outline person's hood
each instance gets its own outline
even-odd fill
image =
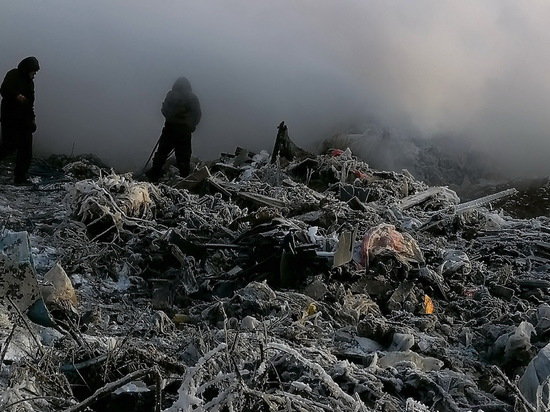
[[[191,92],[192,90],[190,83],[187,78],[183,77],[179,77],[175,82],[172,87],[172,91],[180,93],[185,92]]]
[[[40,68],[38,60],[35,57],[31,56],[24,59],[20,62],[18,66],[18,70],[25,73],[29,73],[35,71],[39,71]]]

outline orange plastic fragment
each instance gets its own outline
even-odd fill
[[[424,295],[424,300],[423,304],[424,314],[432,314],[434,310],[434,306],[432,301],[430,297],[428,295]]]

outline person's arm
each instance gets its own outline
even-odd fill
[[[202,113],[200,105],[200,103],[197,97],[195,96],[196,97],[192,100],[191,109],[192,120],[193,122],[195,127],[198,125],[202,117]]]
[[[173,117],[174,115],[174,103],[170,92],[168,92],[162,104],[161,111],[162,115],[167,119]]]
[[[14,99],[20,94],[18,88],[18,83],[16,78],[12,72],[8,72],[5,77],[0,87],[0,93],[3,98]]]
[[[5,98],[19,101],[21,103],[28,101],[27,97],[20,93],[20,89],[18,80],[16,72],[9,71],[5,77],[0,88],[0,93],[3,98]]]

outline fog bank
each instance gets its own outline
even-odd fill
[[[0,70],[2,75],[29,54],[37,57],[42,67],[35,80],[38,131],[35,136],[36,152],[57,153],[94,153],[120,169],[136,170],[143,166],[155,144],[163,124],[159,106],[176,77],[187,76],[202,104],[203,119],[193,137],[194,154],[205,159],[217,157],[222,150],[232,152],[236,146],[271,150],[278,123],[284,120],[295,143],[306,148],[335,133],[361,129],[372,119],[388,128],[426,137],[448,133],[470,139],[485,150],[491,150],[508,163],[511,174],[548,174],[550,116],[546,114],[550,97],[549,3],[506,0],[405,1],[346,1],[302,0],[269,2],[167,0],[160,2],[137,0],[83,2],[55,0],[42,1],[0,0]]]

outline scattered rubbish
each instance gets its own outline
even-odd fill
[[[334,254],[333,259],[333,263],[332,268],[338,267],[348,263],[352,260],[353,254],[353,249],[354,243],[357,233],[357,229],[353,232],[343,232],[340,236],[337,248]]]
[[[525,371],[518,382],[518,387],[528,402],[535,407],[537,411],[542,410],[547,410],[550,406],[549,388],[550,378],[550,343],[543,348],[539,352],[529,363]]]
[[[34,267],[30,244],[27,232],[18,232],[4,231],[0,239],[0,271],[2,275],[0,278],[0,296],[4,301],[4,303],[10,310],[12,303],[19,312],[27,315],[29,319],[38,324],[45,326],[54,326],[56,325],[46,307],[37,281],[35,267]]]
[[[137,180],[130,174],[118,174],[86,159],[56,159],[55,178],[41,183],[36,190],[20,189],[16,196],[0,187],[0,208],[6,212],[0,242],[1,344],[0,409],[8,411],[165,411],[193,410],[422,411],[514,411],[518,404],[526,410],[543,410],[548,407],[550,312],[550,226],[547,216],[524,219],[514,218],[493,205],[515,197],[516,189],[508,188],[462,202],[456,192],[440,183],[432,188],[406,171],[378,171],[354,156],[351,148],[327,146],[320,156],[305,151],[292,142],[284,122],[279,125],[273,153],[254,153],[242,147],[205,165],[197,161],[195,171],[185,180],[170,172],[158,185]]]
[[[44,276],[41,288],[41,293],[46,305],[54,304],[59,306],[76,307],[77,303],[77,297],[71,281],[59,263],[56,263],[54,267],[47,272]]]
[[[410,262],[423,263],[424,259],[422,253],[414,239],[407,233],[402,234],[396,231],[395,226],[388,224],[381,224],[372,228],[364,235],[361,247],[361,265],[368,267],[370,261],[375,259],[377,255],[389,252],[393,254],[397,259],[406,264]]]
[[[433,314],[434,308],[432,299],[427,295],[424,295],[423,307],[424,313],[425,314]]]

